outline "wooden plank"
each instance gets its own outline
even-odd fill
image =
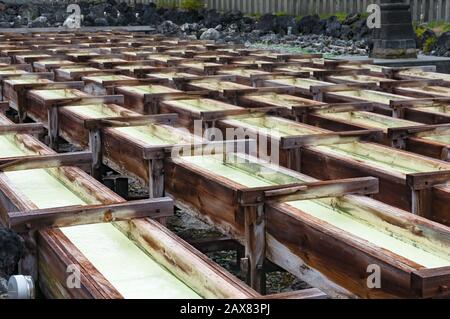
[[[151,199],[105,205],[104,204],[83,206],[79,205],[73,206],[44,209],[33,210],[22,212],[13,212],[9,213],[9,227],[19,233],[33,229],[40,229],[50,227],[63,227],[86,224],[122,221],[137,218],[155,218],[168,217],[173,215],[174,208],[172,199],[166,198]]]
[[[277,299],[286,300],[295,299],[293,300],[314,299],[328,299],[329,297],[324,293],[323,292],[316,288],[311,288],[307,289],[295,291],[267,295],[260,297],[254,299],[263,300],[275,300]]]
[[[382,139],[383,134],[382,130],[359,130],[355,131],[335,132],[327,133],[323,133],[307,135],[291,136],[281,137],[280,144],[281,149],[290,149],[308,146],[333,145],[336,144],[344,144],[363,140],[361,139],[369,140],[373,140],[378,141]]]
[[[27,123],[25,124],[16,124],[4,125],[0,125],[0,134],[36,134],[41,133],[45,130],[42,123]]]
[[[179,156],[187,156],[207,154],[211,155],[214,154],[222,154],[226,155],[228,153],[239,152],[243,153],[247,150],[256,150],[256,140],[246,139],[244,140],[210,141],[201,143],[197,142],[193,144],[179,144],[166,147],[168,146],[145,147],[143,150],[143,158],[147,160],[150,159],[161,159],[166,157]]]
[[[89,152],[78,152],[74,153],[56,154],[34,155],[22,156],[7,158],[0,159],[0,171],[6,172],[11,171],[28,170],[33,169],[48,168],[66,166],[82,166],[91,163],[92,159],[92,154]]]
[[[92,130],[104,128],[120,127],[143,126],[153,124],[164,124],[171,125],[175,123],[178,118],[178,114],[159,114],[155,115],[144,115],[140,116],[120,117],[110,117],[98,119],[88,119],[84,120],[84,127],[87,129]]]
[[[426,189],[446,182],[450,180],[450,170],[443,170],[439,171],[421,173],[407,174],[406,177],[406,181],[408,185],[411,189],[418,190]]]
[[[3,101],[5,102],[0,102],[0,114],[4,114],[5,112],[9,110],[10,106],[8,101]]]
[[[412,272],[411,277],[411,287],[420,298],[434,298],[438,297],[441,298],[450,296],[450,267],[440,267],[442,268],[425,269],[425,268],[417,270]]]
[[[302,184],[298,186],[273,190],[264,191],[265,199],[271,202],[284,202],[300,200],[305,200],[321,198],[342,196],[351,194],[368,195],[378,193],[379,189],[378,179],[373,177],[367,177],[363,178],[355,178],[308,183]]]

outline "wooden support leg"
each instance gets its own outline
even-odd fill
[[[289,150],[288,159],[288,168],[294,170],[298,172],[301,172],[301,156],[302,152],[301,148],[296,148]]]
[[[324,94],[321,92],[317,92],[319,93],[314,93],[313,96],[313,100],[321,102],[323,102],[324,98]]]
[[[25,242],[25,250],[23,258],[19,261],[19,273],[27,276],[31,276],[36,283],[38,279],[38,259],[37,246],[35,234],[35,231],[29,233],[25,234],[21,234]]]
[[[154,115],[159,114],[159,102],[157,101],[150,101],[152,102],[147,102],[144,106],[144,114],[149,115]]]
[[[245,221],[245,254],[248,261],[248,274],[249,280],[248,284],[257,291],[262,293],[265,289],[264,263],[265,255],[265,247],[266,243],[265,236],[265,227],[264,204],[253,206],[248,206],[244,207]]]
[[[149,198],[159,198],[164,196],[164,159],[151,159],[147,162],[149,162]],[[158,222],[166,226],[166,218],[157,219]]]
[[[427,189],[413,190],[411,190],[411,213],[418,215],[422,217],[429,218],[431,217],[431,191],[428,187]]]
[[[58,108],[55,106],[50,106],[47,111],[48,115],[48,122],[49,146],[56,151],[58,151],[59,127],[58,112]]]
[[[441,156],[440,159],[445,161],[450,162],[450,148],[446,147],[444,147],[441,152]]]
[[[19,89],[17,93],[17,107],[18,117],[19,123],[23,123],[27,116],[26,107],[26,90]]]
[[[91,173],[94,178],[100,181],[102,180],[102,134],[100,129],[92,129],[89,133],[89,146],[93,157],[92,162]]]

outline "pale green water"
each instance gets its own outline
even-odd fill
[[[70,190],[66,187],[56,178],[51,175],[44,169],[34,169],[30,170],[5,172],[6,176],[10,179],[14,187],[18,189],[39,208],[42,209],[54,207],[60,207],[74,205],[85,205],[86,203]]]
[[[270,74],[267,72],[259,70],[250,69],[236,68],[238,69],[233,69],[222,71],[221,72],[221,73],[226,74],[230,74],[234,75],[245,76],[247,77],[253,75]]]
[[[111,224],[94,224],[92,225],[86,225],[61,228],[61,230],[64,234],[82,253],[93,265],[119,292],[125,299],[198,299],[202,298],[161,265],[150,258],[120,231]]]
[[[250,128],[256,130],[262,129],[271,130],[267,133],[274,137],[281,137],[297,135],[305,135],[316,134],[324,131],[316,130],[312,127],[308,127],[298,123],[281,118],[272,116],[254,117],[249,116],[245,118],[231,119],[224,120],[232,125],[237,127],[241,127]]]
[[[14,79],[10,79],[4,82],[7,82],[13,85],[18,84],[24,84],[43,83],[50,83],[53,81],[46,79],[38,78],[34,77],[31,75],[30,77],[26,76],[19,78]]]
[[[413,92],[418,92],[428,94],[433,94],[446,97],[450,96],[450,88],[441,86],[428,86],[423,88],[417,87],[410,87],[412,88],[406,87],[401,87],[402,90]]]
[[[177,136],[173,135],[169,132],[162,129],[158,132],[156,128],[151,126],[143,126],[139,127],[126,127],[116,128],[115,130],[125,134],[134,139],[136,139],[148,144],[158,146],[175,144],[180,142],[181,138],[177,138]]]
[[[428,140],[437,141],[442,143],[449,144],[450,146],[450,135],[448,134],[444,134],[440,135],[430,136],[421,137]]]
[[[341,80],[360,83],[361,82],[368,82],[377,83],[377,84],[381,81],[389,82],[395,80],[385,78],[372,76],[366,75],[349,75],[345,76],[331,76],[330,78],[332,79]]]
[[[52,90],[37,90],[33,91],[34,93],[44,99],[49,100],[64,99],[71,98],[75,98],[84,96],[88,96],[86,94],[82,92],[75,89],[56,89]]]
[[[300,88],[309,90],[311,86],[330,85],[332,85],[332,83],[309,79],[295,79],[290,78],[286,79],[270,80],[270,82],[273,82],[278,84],[295,86]]]
[[[187,100],[179,100],[167,101],[168,104],[194,112],[211,111],[216,111],[236,109],[243,109],[237,106],[209,99],[189,99]]]
[[[62,68],[59,70],[70,73],[73,72],[78,72],[95,71],[99,71],[101,70],[96,68],[90,67],[72,67],[74,68],[64,67],[66,68]]]
[[[65,109],[83,116],[89,118],[102,118],[118,116],[118,114],[114,112],[109,108],[107,107],[102,104],[94,104],[90,105],[85,105],[75,106],[77,105],[65,107]]]
[[[203,80],[201,81],[195,81],[191,83],[192,85],[206,89],[208,89],[214,91],[219,91],[223,92],[224,90],[231,89],[247,89],[251,88],[251,87],[244,85],[239,84],[232,82],[211,80],[207,81]]]
[[[352,124],[361,125],[367,127],[379,128],[387,130],[389,128],[396,127],[400,127],[420,125],[420,123],[399,119],[394,118],[374,113],[362,111],[357,111],[353,112],[346,112],[328,113],[324,112],[319,114],[324,117],[331,119],[342,120]]]
[[[391,171],[393,170],[399,173],[405,174],[436,171],[450,169],[450,164],[430,161],[421,161],[414,157],[407,156],[393,150],[388,153],[386,148],[372,144],[355,142],[353,143],[341,144],[330,146],[315,146],[313,148],[326,153],[342,156],[373,165]]]
[[[288,108],[292,108],[293,105],[297,106],[313,104],[318,103],[313,101],[300,98],[292,95],[284,94],[262,94],[260,95],[254,95],[248,96],[245,98],[255,101],[259,101],[270,104],[276,106],[282,106]]]
[[[426,267],[430,268],[435,267],[450,266],[450,258],[449,249],[443,250],[442,255],[433,254],[421,248],[401,240],[387,230],[379,230],[371,225],[353,217],[349,214],[337,204],[337,198],[329,198],[321,200],[292,201],[287,204],[302,211],[307,214],[319,219],[355,236],[366,240],[379,247],[390,251]],[[247,187],[262,187],[276,184],[260,176],[257,177],[245,171],[232,166],[230,163],[226,165],[218,158],[202,156],[194,156],[192,157],[183,157],[183,160],[202,168],[212,173],[226,178]]]
[[[435,72],[425,72],[418,69],[414,70],[413,68],[412,70],[408,70],[400,71],[399,74],[400,75],[415,77],[422,77],[430,79],[441,79],[445,81],[450,81],[450,74],[439,73]]]
[[[450,103],[449,105],[445,105],[426,107],[421,107],[415,108],[418,110],[426,112],[438,113],[442,113],[447,115],[450,114]]]
[[[407,97],[393,94],[375,91],[367,90],[358,90],[354,91],[350,91],[334,92],[332,94],[340,96],[357,98],[373,102],[375,102],[389,105],[391,100],[405,100],[412,99]]]
[[[104,75],[100,76],[88,76],[84,78],[95,82],[111,81],[126,80],[134,80],[136,79],[131,77],[120,75]]]
[[[24,155],[24,152],[19,148],[17,144],[12,141],[13,139],[13,135],[0,135],[0,146],[1,144],[0,151],[0,158],[12,157]]]
[[[85,225],[61,228],[61,230],[66,236],[107,280],[126,298],[166,299],[189,298],[202,298],[193,291],[166,269],[148,256],[116,228],[112,224],[106,223],[99,224]],[[15,188],[17,188],[40,209],[77,205],[85,205],[89,204],[78,197],[44,169],[31,170],[12,172],[4,172]]]
[[[19,74],[28,74],[28,72],[23,70],[0,70],[0,75],[4,75]]]
[[[139,86],[133,86],[119,87],[122,89],[132,93],[141,94],[163,93],[181,92],[180,91],[165,86],[157,85],[141,85]]]
[[[172,80],[175,78],[193,78],[197,76],[192,74],[187,73],[173,72],[166,72],[162,73],[152,73],[148,75],[155,78],[159,78]]]

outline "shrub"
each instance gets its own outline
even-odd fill
[[[423,51],[426,53],[430,53],[433,49],[435,46],[437,42],[437,38],[435,37],[430,37],[425,40]]]
[[[189,10],[198,10],[205,7],[204,6],[203,0],[182,0],[180,6],[182,9]]]
[[[177,1],[175,0],[158,0],[157,2],[157,6],[163,8],[175,9],[177,6]]]

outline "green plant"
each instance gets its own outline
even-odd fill
[[[204,4],[203,0],[182,0],[180,6],[182,9],[189,10],[198,10],[202,8],[204,8]]]
[[[338,21],[342,23],[346,18],[348,15],[347,13],[341,12],[336,12],[338,13],[328,14],[321,14],[319,15],[320,19],[321,19],[325,20],[331,18],[329,17],[336,16],[338,20]]]
[[[288,14],[285,12],[279,12],[275,13],[275,15],[281,17],[281,16],[285,16]]]
[[[423,52],[424,51],[426,53],[430,53],[435,46],[436,45],[437,39],[436,37],[430,37],[428,38],[427,38],[424,44]]]
[[[177,6],[177,1],[175,0],[158,0],[157,2],[157,6],[163,8],[175,9]]]

